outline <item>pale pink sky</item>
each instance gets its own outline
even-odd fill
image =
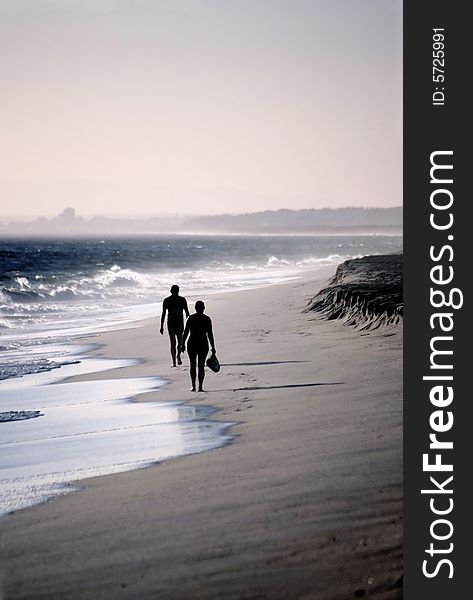
[[[1,216],[52,215],[71,205],[81,214],[110,214],[242,212],[286,207],[391,206],[402,204],[402,0],[93,0],[0,0],[0,84],[2,92],[0,163]]]

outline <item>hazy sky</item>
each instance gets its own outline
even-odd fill
[[[390,206],[402,204],[402,0],[0,0],[0,82],[1,96],[0,135],[0,217],[15,215],[52,215],[71,205],[81,214],[242,212],[285,207],[300,208],[355,205]]]

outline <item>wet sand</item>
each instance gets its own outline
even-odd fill
[[[211,405],[220,410],[211,418],[234,422],[232,443],[222,449],[172,460],[147,469],[81,481],[82,490],[1,519],[1,572],[5,598],[176,599],[296,599],[401,598],[402,559],[402,333],[399,326],[365,332],[302,310],[333,272],[327,272],[300,281],[253,290],[216,295],[206,300],[208,314],[213,318],[217,350],[223,368],[219,374],[207,373],[205,394],[191,394],[186,359],[182,368],[171,369],[167,338],[159,336],[159,315],[128,330],[102,334],[95,354],[115,358],[138,358],[142,363],[110,372],[80,376],[86,380],[118,377],[162,376],[170,380],[162,390],[141,396],[140,401],[181,400]]]

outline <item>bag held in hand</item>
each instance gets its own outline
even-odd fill
[[[206,363],[207,367],[216,373],[219,372],[220,368],[220,364],[217,358],[216,354],[212,354],[207,360]]]

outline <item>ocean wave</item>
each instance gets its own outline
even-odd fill
[[[149,276],[147,277],[144,273],[140,273],[129,269],[123,269],[118,265],[114,265],[109,269],[98,273],[93,277],[93,281],[100,287],[104,288],[111,287],[121,287],[146,286],[149,282]]]
[[[2,292],[8,299],[18,303],[37,302],[42,299],[42,295],[32,290],[15,289],[7,288],[3,288]]]
[[[267,261],[265,266],[268,267],[286,267],[291,265],[290,261],[284,258],[279,258],[275,256],[270,256]]]
[[[323,266],[336,265],[348,259],[357,257],[362,255],[352,255],[331,254],[323,257],[317,256],[308,256],[298,260],[293,260],[282,257],[272,256],[269,257],[265,265],[266,268],[271,268],[275,267],[279,268],[292,267],[300,268],[312,266]]]
[[[3,286],[0,292],[0,302],[7,303],[13,301],[17,303],[29,303],[66,302],[80,300],[87,300],[106,299],[108,289],[115,288],[127,288],[146,287],[148,283],[146,276],[129,269],[121,269],[116,265],[110,269],[97,272],[91,275],[79,275],[74,279],[68,279],[64,281],[46,281],[44,277],[38,275],[36,282],[32,282],[26,277],[17,277],[9,282],[18,284],[14,287],[11,285]]]
[[[23,276],[16,276],[0,289],[0,303],[7,309],[12,307],[19,308],[21,313],[42,312],[60,312],[64,310],[73,310],[74,303],[87,302],[98,302],[100,306],[108,301],[131,300],[139,302],[156,299],[167,293],[170,285],[178,280],[186,284],[189,290],[206,288],[210,291],[234,286],[240,287],[246,283],[253,283],[259,275],[273,277],[272,272],[295,270],[305,267],[338,263],[346,259],[344,255],[332,254],[324,257],[308,256],[299,260],[295,260],[282,256],[269,255],[264,263],[250,262],[213,261],[211,264],[192,269],[169,270],[141,272],[115,264],[107,269],[99,269],[89,274],[78,273],[75,277],[62,278],[59,276],[45,277],[40,274],[35,275],[34,279]]]
[[[10,329],[13,327],[13,323],[7,319],[5,318],[0,318],[0,330],[3,329]],[[2,345],[1,347],[0,345],[0,351],[4,350],[3,349]]]
[[[332,254],[325,257],[308,257],[301,260],[296,263],[298,266],[321,265],[325,266],[336,265],[350,258],[358,258],[362,256],[361,254],[355,255],[352,254],[348,255]]]

